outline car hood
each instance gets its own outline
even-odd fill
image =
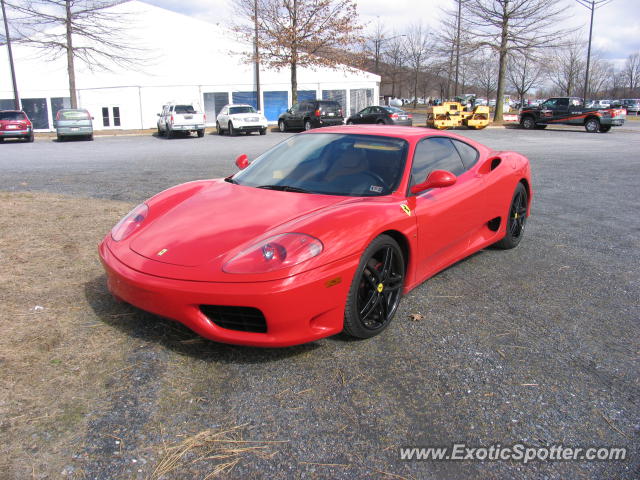
[[[345,201],[345,197],[296,193],[262,189],[232,184],[224,181],[215,181],[209,186],[199,190],[194,194],[151,221],[131,241],[129,245],[131,250],[149,259],[168,264],[191,267],[199,266],[225,254],[232,254],[262,238],[271,230],[284,223]]]
[[[243,120],[250,119],[256,119],[260,120],[262,117],[262,115],[258,113],[239,113],[237,114],[233,114],[229,115],[230,118],[235,119],[239,119]]]

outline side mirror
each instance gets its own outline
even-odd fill
[[[249,164],[248,157],[246,154],[242,154],[237,157],[235,161],[235,165],[241,170],[246,169]]]
[[[162,115],[159,113],[157,113],[157,116],[159,117]]]
[[[411,193],[416,194],[432,188],[439,188],[448,187],[452,185],[456,182],[457,178],[453,173],[443,170],[434,170],[429,174],[424,182],[411,187]]]

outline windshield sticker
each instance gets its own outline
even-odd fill
[[[409,216],[411,216],[411,211],[410,207],[406,204],[401,204],[401,209]]]
[[[369,189],[369,190],[373,192],[380,193],[383,191],[383,187],[381,186],[379,186],[371,185]]]
[[[274,170],[273,173],[272,178],[276,179],[280,179],[284,178],[284,174],[283,174],[282,170]]]

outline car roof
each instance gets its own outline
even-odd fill
[[[88,110],[83,108],[64,108],[57,111],[77,111],[88,112]]]
[[[249,107],[256,108],[252,106],[254,105],[246,104],[227,104],[226,107]]]

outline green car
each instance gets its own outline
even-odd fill
[[[93,140],[93,127],[92,122],[93,118],[87,110],[83,109],[62,109],[57,112],[54,122],[58,141],[62,141],[69,137],[83,137],[89,140]]]

